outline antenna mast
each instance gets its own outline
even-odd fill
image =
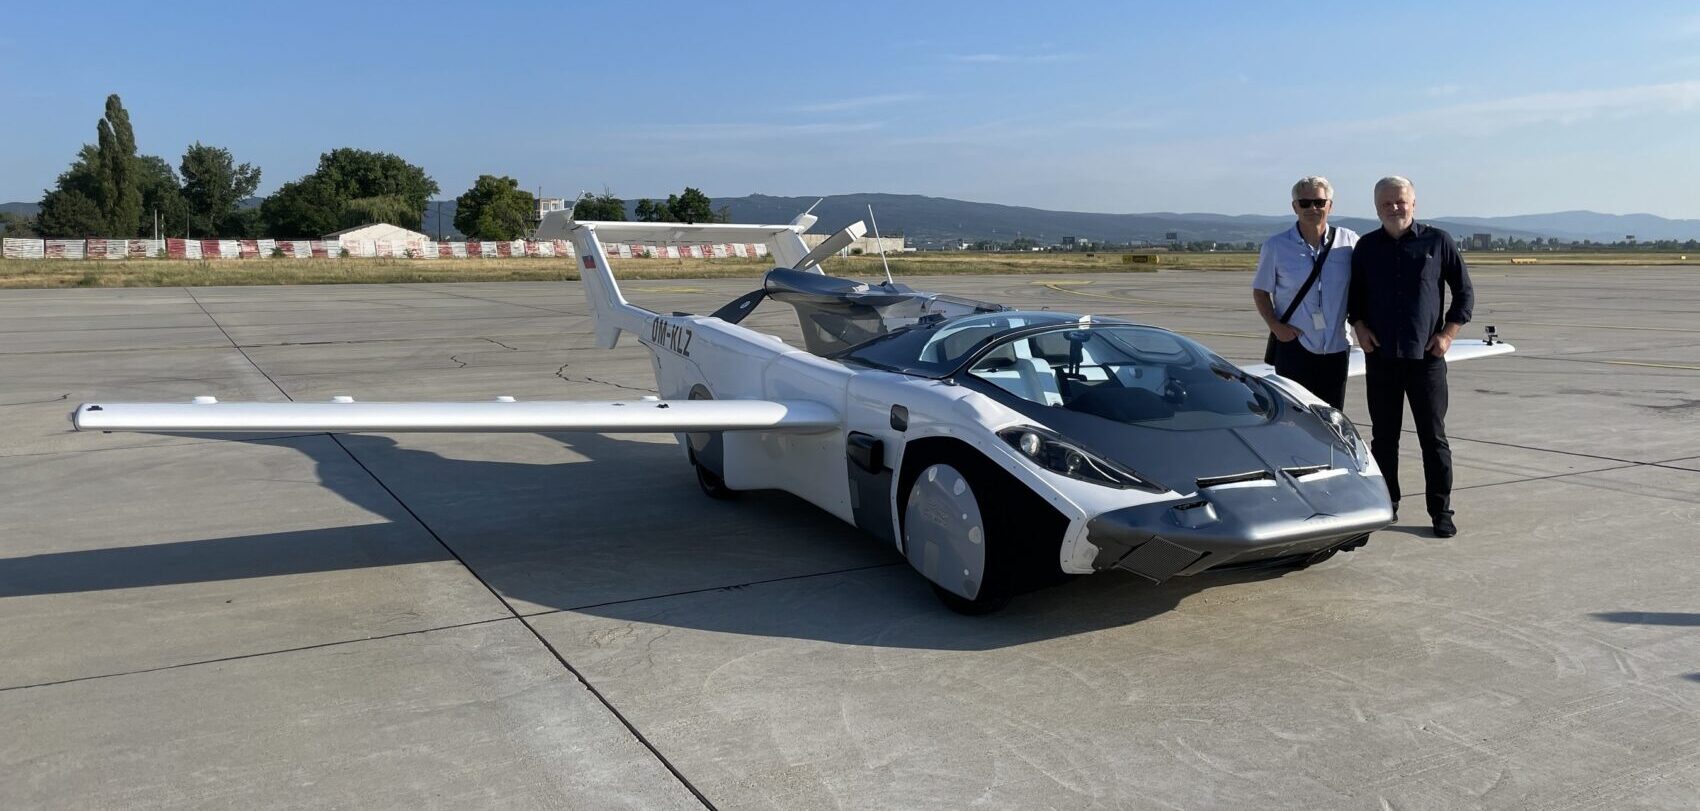
[[[879,230],[877,226],[877,220],[875,220],[871,204],[868,207],[869,218],[874,230],[878,247],[884,268],[888,286],[894,285],[894,283],[886,256],[883,244],[883,240],[880,236]]]

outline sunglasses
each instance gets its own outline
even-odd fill
[[[1320,209],[1326,207],[1330,201],[1327,199],[1320,199],[1307,198],[1294,200],[1300,209],[1316,208]]]

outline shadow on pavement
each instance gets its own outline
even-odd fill
[[[1134,623],[1169,611],[1186,597],[1205,588],[1270,579],[1284,573],[1252,570],[1181,578],[1156,586],[1121,572],[1103,573],[1023,596],[1002,612],[987,617],[963,618],[944,608],[896,551],[797,498],[777,492],[753,492],[734,502],[712,501],[698,492],[693,472],[675,445],[575,433],[549,436],[592,462],[549,464],[457,460],[401,446],[385,436],[316,435],[264,441],[288,443],[313,459],[323,485],[383,520],[355,526],[53,553],[0,560],[0,598],[160,586],[444,561],[456,556],[525,615],[567,612],[721,632],[905,648],[987,650]],[[442,544],[420,538],[420,521]],[[351,456],[371,477],[352,469]]]

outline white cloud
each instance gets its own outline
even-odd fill
[[[1537,125],[1571,125],[1595,119],[1617,119],[1691,109],[1700,104],[1700,81],[1680,82],[1589,90],[1546,92],[1416,111],[1332,125],[1329,129],[1338,133],[1367,135],[1384,133],[1418,137],[1433,134],[1484,136]]]
[[[985,52],[981,53],[950,55],[946,57],[949,61],[968,64],[1035,64],[1073,61],[1079,58],[1080,54],[1064,53],[1051,53],[1029,54]]]
[[[662,125],[625,132],[624,137],[674,141],[748,141],[782,139],[803,136],[826,136],[861,133],[877,130],[885,125],[880,122],[837,122],[831,123],[785,124],[759,123],[702,123]]]
[[[792,111],[817,113],[824,112],[836,112],[863,109],[868,107],[911,102],[926,98],[920,93],[896,93],[859,97],[797,106],[790,108]]]

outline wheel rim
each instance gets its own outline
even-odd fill
[[[935,464],[923,470],[911,487],[904,515],[905,548],[907,555],[922,574],[942,587],[967,599],[976,599],[984,580],[986,555],[985,526],[974,490],[961,472],[947,464]]]

